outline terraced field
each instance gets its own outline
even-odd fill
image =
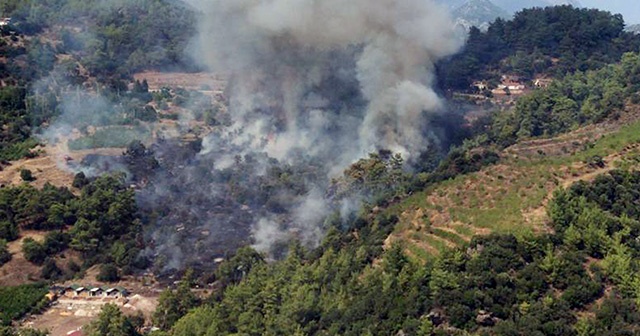
[[[564,134],[560,139],[550,139],[539,142],[544,149],[536,150],[533,141],[526,146],[526,152],[518,152],[513,147],[503,151],[500,163],[483,169],[478,172],[462,176],[437,184],[421,192],[413,194],[402,202],[387,209],[388,213],[396,214],[400,219],[394,231],[386,241],[387,247],[394,242],[403,242],[408,254],[420,260],[426,260],[446,247],[462,245],[476,235],[488,234],[492,232],[511,233],[520,236],[551,231],[546,210],[547,202],[553,197],[553,191],[561,187],[565,188],[580,180],[590,180],[615,168],[631,168],[640,167],[640,119],[636,118],[631,122],[620,123],[616,128],[608,124],[597,137],[584,137],[584,130],[575,131],[576,139]],[[563,144],[568,141],[581,149],[572,152],[554,151],[550,156],[545,153],[551,143]]]

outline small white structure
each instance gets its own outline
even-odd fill
[[[92,297],[98,297],[102,296],[103,292],[102,288],[98,287],[94,287],[96,288],[92,288],[89,292],[90,293],[89,296]]]

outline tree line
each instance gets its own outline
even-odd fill
[[[556,6],[552,7],[524,9],[516,14],[511,20],[497,19],[491,24],[486,32],[482,32],[477,28],[472,28],[463,51],[438,65],[440,87],[447,91],[452,90],[468,91],[474,80],[487,80],[496,83],[502,74],[510,74],[531,78],[536,75],[547,75],[559,78],[568,73],[598,69],[611,63],[619,61],[624,52],[637,52],[640,46],[640,36],[624,31],[625,24],[621,15],[594,9],[577,8],[570,6]]]

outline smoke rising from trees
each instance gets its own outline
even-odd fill
[[[228,133],[212,135],[204,140],[202,153],[218,152],[214,164],[215,168],[226,168],[236,156],[259,151],[288,164],[294,162],[302,155],[320,161],[327,177],[336,175],[350,164],[372,152],[383,149],[401,153],[406,161],[415,158],[432,141],[439,141],[430,128],[428,116],[442,112],[442,102],[432,88],[434,62],[458,51],[464,40],[455,29],[446,10],[431,0],[282,0],[256,1],[193,0],[189,2],[201,11],[199,35],[195,49],[199,59],[214,72],[226,74],[230,79],[227,90],[230,117],[234,124]],[[317,241],[320,236],[319,225],[331,207],[318,191],[326,188],[328,179],[307,181],[308,191],[299,201],[289,205],[292,222],[287,227],[296,229],[303,241]],[[268,216],[255,221],[253,233],[256,248],[266,251],[274,241],[288,235],[282,233],[282,226]],[[234,145],[240,152],[219,153],[220,142]],[[360,202],[348,199],[337,208],[356,207]]]
[[[232,83],[229,89],[232,117],[251,139],[273,139],[265,144],[259,141],[253,143],[263,146],[270,155],[281,158],[296,148],[322,153],[324,148],[330,148],[332,161],[342,167],[369,152],[382,148],[402,153],[406,158],[420,151],[429,137],[425,114],[439,111],[442,103],[431,87],[434,62],[457,51],[463,42],[452,25],[447,11],[433,1],[415,0],[358,0],[345,2],[341,0],[301,0],[241,1],[191,1],[203,13],[198,48],[201,58],[213,71],[227,73],[232,77]],[[341,104],[348,95],[359,95],[367,107],[360,109]],[[350,92],[335,82],[355,84],[356,92]]]
[[[325,218],[333,212],[345,218],[356,211],[367,196],[356,191],[336,197],[329,191],[331,180],[360,158],[383,149],[401,153],[406,162],[417,160],[420,153],[439,140],[440,129],[429,121],[444,113],[443,103],[432,88],[434,63],[456,52],[463,42],[444,8],[430,0],[238,0],[189,0],[199,12],[199,33],[192,43],[195,58],[210,70],[229,78],[225,94],[228,103],[224,126],[217,127],[200,142],[185,144],[178,139],[160,139],[142,156],[152,155],[160,166],[143,177],[131,172],[133,181],[147,181],[136,195],[140,207],[149,213],[153,224],[146,227],[151,248],[145,252],[159,260],[165,269],[180,268],[187,261],[206,262],[248,242],[261,251],[272,252],[292,237],[311,247],[322,238]],[[60,121],[79,120],[65,107]]]

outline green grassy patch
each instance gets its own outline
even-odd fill
[[[438,237],[459,245],[466,243],[462,237],[472,237],[475,233],[474,227],[488,229],[493,232],[514,234],[519,237],[534,234],[534,226],[543,223],[525,223],[523,215],[523,211],[540,207],[551,190],[559,185],[559,181],[561,168],[584,162],[595,156],[603,157],[620,152],[629,144],[640,143],[640,121],[622,127],[618,132],[604,136],[591,146],[585,146],[584,150],[571,156],[543,157],[532,159],[515,159],[507,158],[501,163],[509,166],[508,173],[500,173],[490,167],[483,173],[473,173],[456,177],[431,186],[424,191],[415,193],[403,201],[386,210],[391,214],[399,214],[410,209],[438,209],[448,212],[452,221],[461,223],[452,227],[458,234],[431,227],[430,231],[437,237],[420,232],[412,235],[410,237],[440,250],[446,247],[445,242]],[[628,153],[615,165],[622,167],[637,167],[640,163],[640,152],[635,150]],[[427,204],[428,196],[433,193],[440,197],[447,197],[449,202],[441,204]],[[401,223],[395,228],[395,232],[401,234],[403,230],[412,229]],[[470,188],[465,184],[472,180],[474,187]],[[576,169],[573,174],[580,175],[580,170]],[[418,244],[414,249],[420,249]]]
[[[463,245],[467,242],[466,241],[458,235],[454,233],[440,229],[436,228],[432,228],[431,230],[433,234],[439,237],[447,240],[459,246]]]
[[[435,259],[435,256],[422,248],[421,248],[414,244],[410,243],[408,243],[406,247],[410,252],[413,257],[417,259],[416,261],[422,263]]]
[[[470,225],[453,225],[452,227],[459,235],[471,238],[475,233]]]
[[[424,235],[423,241],[427,243],[430,246],[441,252],[446,250],[449,248],[446,243],[442,240],[430,235]]]
[[[98,130],[92,135],[70,141],[68,145],[71,150],[95,149],[96,148],[125,147],[135,140],[144,140],[150,136],[150,131],[143,127],[139,127],[133,128],[121,126],[116,126],[112,127],[104,128]]]
[[[27,157],[34,156],[31,150],[38,145],[38,141],[34,138],[30,138],[20,142],[10,144],[6,146],[0,146],[0,160],[6,160],[10,161],[17,160]]]

